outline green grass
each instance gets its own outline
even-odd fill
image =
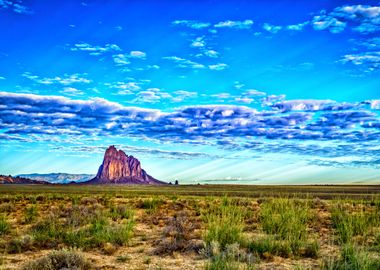
[[[29,224],[35,221],[37,217],[38,213],[38,209],[36,205],[32,205],[26,208],[25,207],[24,214],[24,222],[27,224]]]
[[[6,215],[0,215],[0,235],[3,235],[9,232],[10,228],[10,226],[5,216]]]
[[[375,258],[363,249],[349,244],[344,246],[343,246],[341,251],[341,255],[339,259],[331,259],[333,258],[325,259],[321,268],[324,270],[376,270],[380,269],[380,258]]]
[[[221,205],[212,207],[205,215],[206,229],[203,239],[205,241],[206,245],[210,245],[211,242],[217,242],[223,249],[226,245],[236,243],[241,243],[243,239],[243,234],[242,236],[244,226],[243,209],[235,204],[225,197],[222,202]]]
[[[125,205],[120,205],[114,206],[116,205],[111,205],[110,210],[110,215],[111,219],[115,221],[119,219],[129,219],[133,218],[134,214],[134,211],[127,206]]]
[[[376,208],[371,211],[357,210],[359,211],[350,211],[351,204],[345,204],[339,203],[332,209],[332,217],[333,225],[337,233],[339,242],[343,244],[351,242],[355,236],[361,236],[365,238],[373,233],[372,229],[376,227],[379,228],[380,226],[380,211]]]
[[[146,209],[146,213],[148,214],[152,214],[156,213],[160,205],[161,206],[164,202],[164,200],[156,197],[152,198],[148,198],[144,199],[139,203],[139,207],[143,209]]]
[[[312,215],[308,200],[297,200],[285,198],[279,198],[266,201],[261,204],[260,216],[259,217],[261,222],[262,230],[269,235],[273,235],[275,240],[286,241],[281,244],[281,246],[289,247],[292,254],[299,255],[301,248],[305,246],[308,236],[308,223],[311,219]],[[268,240],[264,240],[266,242],[272,242]]]

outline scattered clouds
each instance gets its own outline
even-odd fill
[[[46,96],[0,92],[0,113],[1,119],[0,126],[2,130],[1,140],[22,140],[34,135],[49,136],[53,139],[59,135],[73,136],[118,136],[126,138],[135,138],[170,143],[189,143],[215,146],[236,151],[244,150],[279,153],[297,153],[303,155],[330,157],[343,156],[355,150],[370,158],[379,155],[378,141],[380,140],[380,118],[377,110],[380,109],[380,100],[374,100],[352,104],[335,102],[328,100],[288,100],[278,101],[260,111],[246,106],[220,105],[184,106],[168,112],[136,107],[128,107],[99,98],[87,100],[75,100],[59,96]],[[141,97],[154,103],[164,98],[171,99],[174,95],[190,97],[197,93],[180,90],[169,96],[158,88],[149,88],[138,93]],[[248,104],[249,100],[239,100]]]
[[[354,54],[350,54],[344,55],[340,62],[344,64],[350,63],[361,68],[361,70],[365,72],[369,72],[378,71],[380,68],[380,51],[375,51],[373,52],[365,52]]]
[[[352,31],[353,31],[365,34],[370,33],[376,32],[380,30],[380,6],[360,5],[344,5],[336,8],[331,12],[328,13],[324,10],[322,10],[320,15],[314,16],[313,21],[312,19],[313,27],[317,30],[323,30],[327,29],[333,33],[339,33],[343,31],[348,25]]]
[[[12,10],[13,12],[21,14],[29,14],[34,13],[28,7],[24,6],[22,1],[20,0],[0,0],[0,8]]]
[[[222,21],[214,25],[215,28],[226,28],[243,29],[250,29],[254,23],[252,20],[236,21],[229,20],[225,21]]]
[[[201,29],[209,27],[211,24],[209,23],[201,22],[193,20],[176,20],[171,23],[174,25],[185,26],[194,29]]]
[[[87,43],[77,43],[69,50],[74,51],[84,51],[89,53],[90,55],[97,56],[101,55],[105,53],[112,52],[121,51],[120,47],[118,45],[114,44],[107,44],[104,46],[97,46],[99,45],[94,46]]]
[[[45,85],[60,84],[65,85],[69,85],[78,83],[82,83],[86,84],[91,83],[90,79],[86,78],[87,74],[86,73],[80,74],[79,73],[68,75],[70,74],[65,74],[61,77],[57,76],[52,78],[45,77],[47,78],[40,78],[40,77],[36,75],[32,75],[31,73],[27,72],[26,72],[22,74],[22,76],[31,80],[37,83]]]

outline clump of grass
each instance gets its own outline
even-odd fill
[[[125,205],[120,205],[114,206],[114,205],[110,207],[110,217],[115,221],[119,219],[131,219],[134,215],[134,211],[129,208]]]
[[[24,222],[27,224],[29,224],[35,221],[37,217],[38,213],[38,211],[37,206],[33,205],[29,206],[30,207],[25,208],[24,213]]]
[[[277,240],[272,236],[264,236],[266,237],[261,237],[254,240],[247,244],[247,246],[248,250],[257,254],[261,257],[266,258],[274,256],[280,256],[286,258],[290,257],[292,253],[292,249],[288,241],[278,240]]]
[[[261,206],[260,219],[263,231],[271,235],[274,235],[278,240],[287,241],[290,247],[292,254],[298,255],[302,247],[306,244],[308,223],[311,218],[310,208],[307,201],[297,201],[285,198],[279,198],[264,202]]]
[[[10,226],[5,216],[4,215],[0,215],[0,235],[3,235],[9,232],[10,228]]]
[[[206,231],[203,238],[207,246],[214,241],[218,242],[223,250],[226,245],[236,243],[241,243],[243,239],[242,232],[243,234],[243,226],[244,220],[243,215],[243,211],[240,207],[235,204],[231,203],[227,198],[224,198],[220,206],[212,207],[209,212],[205,214],[206,227]]]
[[[341,258],[337,259],[333,259],[329,258],[324,260],[321,268],[324,270],[375,270],[380,269],[380,259],[378,258],[371,257],[369,253],[362,249],[350,244],[349,244],[342,247],[341,254]]]
[[[24,270],[41,270],[66,269],[85,270],[92,269],[95,267],[84,258],[82,254],[74,250],[62,250],[58,251],[54,251],[46,256],[45,256],[34,261],[28,263],[21,268]]]
[[[163,200],[156,197],[153,198],[145,199],[139,202],[138,207],[144,209],[146,209],[147,214],[153,214],[153,213],[157,212],[158,208],[165,202]]]
[[[376,211],[372,212],[366,211],[361,210],[356,212],[350,212],[345,208],[343,204],[338,204],[332,211],[332,217],[333,225],[336,230],[338,237],[339,243],[343,244],[351,242],[354,237],[359,235],[365,237],[369,235],[371,227],[376,227],[380,226],[379,218],[380,216],[380,211],[378,214]]]

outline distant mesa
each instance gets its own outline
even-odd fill
[[[168,184],[158,180],[147,174],[141,167],[140,161],[132,156],[126,155],[124,151],[115,149],[115,146],[110,146],[106,151],[104,157],[103,162],[99,168],[97,175],[92,179],[82,183],[85,184],[144,184],[153,185]]]
[[[19,174],[18,176],[23,178],[27,178],[33,180],[41,181],[46,182],[57,184],[70,184],[83,182],[87,181],[91,179],[96,175],[92,174],[80,174],[58,173],[54,173],[42,174],[34,173],[32,174]]]
[[[1,175],[0,176],[0,184],[49,184],[48,182],[44,181],[42,181],[34,180],[18,176],[16,177]]]

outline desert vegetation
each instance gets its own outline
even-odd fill
[[[380,196],[372,191],[362,193],[345,186],[346,192],[333,193],[334,187],[321,187],[314,193],[284,187],[285,191],[276,193],[265,188],[255,190],[247,187],[242,196],[235,196],[239,186],[224,186],[224,192],[220,186],[125,187],[110,187],[66,186],[0,186],[0,269],[179,269],[373,269],[380,269]]]

